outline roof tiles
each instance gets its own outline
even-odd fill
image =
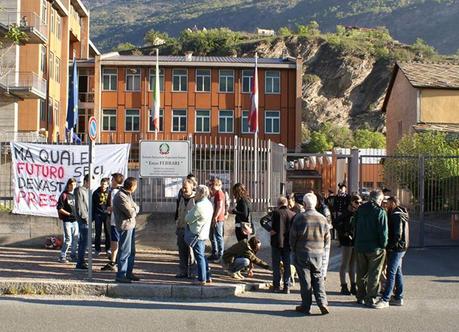
[[[459,89],[459,63],[440,63],[418,62],[402,62],[397,64],[401,70],[413,86],[419,88],[442,88]]]

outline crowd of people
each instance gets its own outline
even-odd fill
[[[381,190],[372,191],[367,202],[363,203],[359,195],[348,195],[345,184],[339,184],[338,194],[329,193],[328,198],[310,189],[300,200],[295,194],[278,197],[276,208],[260,221],[261,226],[270,234],[271,256],[271,265],[257,256],[262,244],[259,238],[254,235],[255,227],[251,215],[251,200],[244,184],[236,183],[231,189],[233,201],[223,187],[222,180],[216,177],[208,181],[206,185],[199,185],[194,174],[189,174],[183,182],[176,199],[175,223],[179,263],[176,278],[189,279],[195,284],[203,286],[213,282],[209,261],[219,263],[227,274],[237,280],[254,277],[254,265],[272,271],[273,293],[290,293],[294,275],[298,275],[302,302],[295,310],[305,314],[310,314],[313,293],[321,314],[328,314],[329,310],[325,288],[332,239],[337,238],[341,252],[341,264],[339,272],[342,295],[354,295],[358,303],[377,309],[395,305],[403,305],[403,284],[402,261],[409,244],[408,214],[395,196],[385,196]],[[116,173],[109,179],[104,177],[100,182],[100,186],[92,195],[92,214],[95,226],[95,254],[100,255],[102,247],[101,238],[104,229],[104,246],[109,262],[101,269],[105,271],[116,271],[116,282],[127,284],[141,279],[134,274],[136,217],[140,207],[133,201],[133,194],[137,188],[137,180],[131,176],[125,179],[122,174]],[[85,176],[83,184],[77,187],[75,178],[70,178],[57,203],[58,214],[64,225],[64,241],[60,255],[60,262],[67,262],[68,251],[77,269],[87,269],[85,254],[88,247],[89,207],[89,177]],[[235,244],[225,248],[225,222],[230,214],[234,214]],[[210,241],[211,255],[206,257],[206,241]]]

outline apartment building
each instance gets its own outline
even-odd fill
[[[235,135],[242,137],[254,137],[249,132],[247,119],[251,103],[250,88],[253,79],[255,62],[254,58],[192,56],[188,54],[184,56],[159,56],[161,99],[159,139],[184,139],[190,135],[231,137]],[[156,56],[144,56],[122,55],[115,52],[98,56],[93,60],[79,61],[80,94],[78,132],[85,133],[87,120],[93,114],[100,120],[100,142],[123,142],[138,143],[139,139],[150,140],[154,138],[153,121],[153,87],[155,76]],[[259,106],[259,138],[283,144],[291,151],[295,151],[299,146],[300,141],[301,107],[301,82],[302,64],[299,58],[258,58]]]
[[[4,58],[8,60],[7,67],[0,79],[0,140],[22,139],[29,139],[40,132],[51,141],[56,141],[59,137],[63,138],[65,134],[65,116],[67,107],[69,64],[74,56],[78,59],[86,59],[97,54],[97,50],[89,40],[89,13],[80,0],[0,0],[0,27],[4,34],[13,25],[18,26],[28,36],[18,45],[14,46],[3,45]]]

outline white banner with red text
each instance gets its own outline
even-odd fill
[[[57,145],[11,142],[12,165],[14,194],[14,204],[13,213],[40,216],[57,217],[56,205],[60,194],[64,191],[67,180],[72,177],[76,178],[78,183],[82,184],[84,176],[89,172],[89,145]],[[130,144],[105,144],[95,146],[93,168],[93,190],[98,187],[101,179],[115,173],[122,173],[126,178],[128,171],[128,163]]]

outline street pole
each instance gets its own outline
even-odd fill
[[[93,169],[95,141],[90,139],[89,148],[89,178],[88,201],[88,239],[87,243],[88,257],[88,277],[89,281],[92,281],[92,223],[93,218],[92,213],[93,209],[92,205],[92,197],[93,191],[92,193],[93,181]]]

